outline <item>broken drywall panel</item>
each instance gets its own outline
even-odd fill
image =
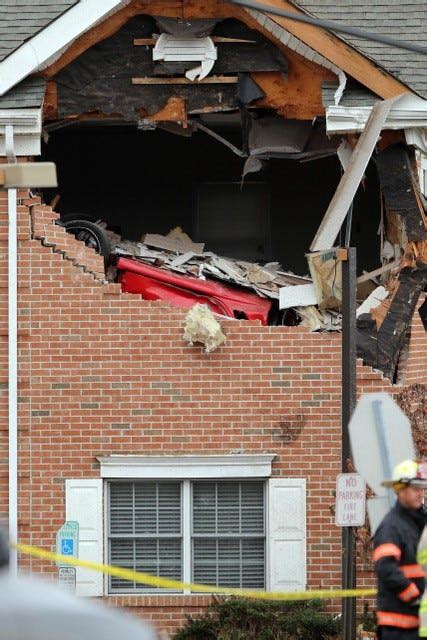
[[[358,317],[364,313],[369,313],[373,309],[380,305],[382,301],[386,299],[389,295],[389,291],[384,287],[380,286],[375,289],[361,305],[357,308],[356,313],[356,317]]]
[[[328,250],[334,245],[340,229],[347,215],[372,154],[390,109],[399,97],[395,97],[375,104],[364,129],[349,160],[349,164],[343,175],[311,245],[310,251]]]
[[[303,307],[317,304],[317,298],[314,285],[312,284],[308,284],[304,285],[301,285],[282,287],[279,292],[279,309],[285,309],[299,307]]]
[[[196,254],[203,253],[204,247],[204,243],[194,243],[186,233],[185,234],[179,226],[170,232],[166,237],[158,234],[146,234],[144,238],[144,243],[149,246],[175,252],[184,253],[191,251]]]
[[[191,345],[198,343],[204,345],[206,353],[210,353],[220,347],[226,341],[226,337],[222,331],[221,326],[207,305],[203,304],[196,304],[188,313],[186,317],[183,338]]]
[[[179,256],[178,256],[170,262],[170,266],[171,268],[175,268],[180,266],[186,263],[192,258],[196,255],[193,251],[189,251]]]
[[[420,241],[427,239],[425,207],[418,186],[418,182],[413,176],[407,148],[400,143],[388,147],[376,155],[375,160],[378,172],[382,192],[388,209],[401,217],[405,225],[406,234],[409,240]]]

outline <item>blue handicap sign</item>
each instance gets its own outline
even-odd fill
[[[66,521],[60,528],[57,533],[56,540],[56,553],[64,556],[73,557],[79,557],[79,523],[76,521]],[[57,560],[57,565],[61,567],[61,562]]]
[[[71,557],[74,553],[74,540],[70,538],[64,538],[66,539],[61,539],[61,554],[66,555],[70,555]]]

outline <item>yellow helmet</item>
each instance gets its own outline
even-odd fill
[[[392,479],[383,481],[381,485],[388,487],[392,487],[396,489],[402,488],[409,485],[417,487],[427,488],[427,466],[426,462],[419,462],[412,460],[405,460],[394,467],[392,475]]]

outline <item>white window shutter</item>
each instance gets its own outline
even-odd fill
[[[66,520],[78,521],[79,525],[79,558],[98,563],[103,563],[103,520],[102,497],[103,483],[102,479],[68,479],[66,483]],[[84,596],[103,596],[103,574],[89,569],[77,567],[76,576],[77,585],[76,590],[77,595]]]
[[[269,587],[271,591],[293,591],[306,590],[306,479],[271,478],[269,482],[268,491],[268,529],[269,547],[268,551],[269,565]]]

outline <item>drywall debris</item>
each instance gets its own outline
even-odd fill
[[[226,337],[222,331],[221,326],[206,304],[197,304],[187,313],[183,338],[191,345],[198,343],[204,344],[206,353],[210,353],[218,348],[226,341]]]
[[[195,253],[202,253],[204,249],[204,243],[194,243],[191,239],[180,227],[177,227],[171,230],[167,236],[163,236],[158,234],[145,234],[144,243],[149,246],[181,253],[185,253],[192,251]]]
[[[315,289],[311,283],[306,285],[299,285],[283,287],[280,289],[279,296],[279,308],[284,309],[293,308],[301,306],[317,305],[317,299]]]
[[[357,317],[364,313],[369,313],[373,309],[380,305],[382,301],[386,299],[389,295],[389,291],[382,286],[380,286],[375,289],[357,309],[356,314]]]

